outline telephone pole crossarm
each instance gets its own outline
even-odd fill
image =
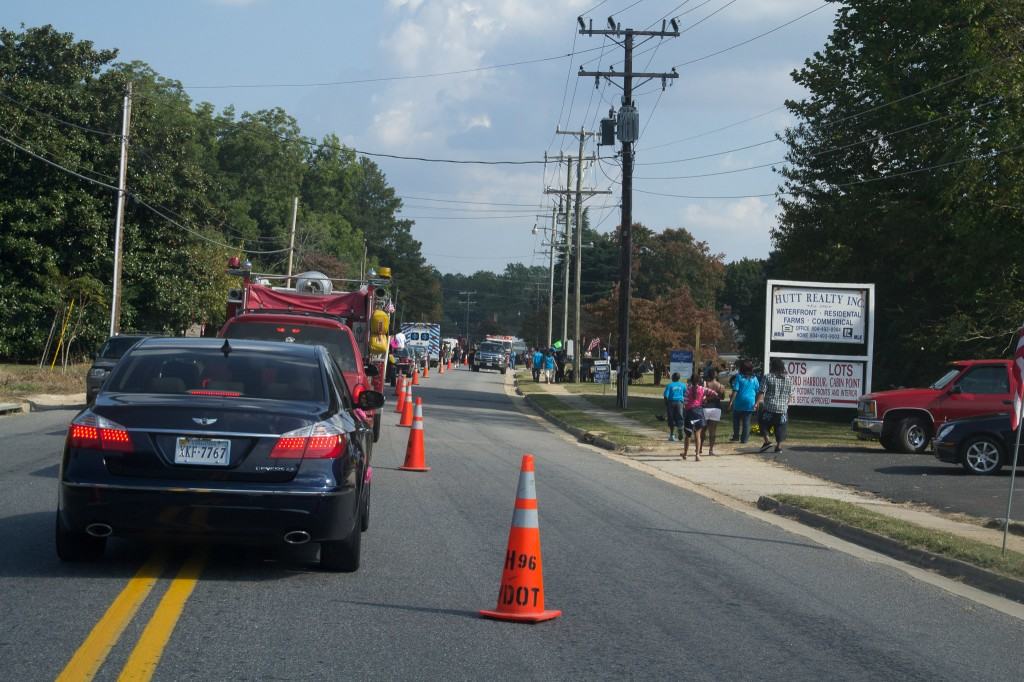
[[[679,78],[679,73],[673,70],[669,72],[633,72],[631,75],[635,78],[641,78],[654,79],[658,78],[671,79]],[[584,71],[581,69],[577,75],[581,77],[615,77],[620,78],[624,75],[622,72],[610,71]]]

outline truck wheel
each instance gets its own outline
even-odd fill
[[[381,415],[379,409],[374,416],[373,427],[373,439],[372,439],[374,443],[378,442],[380,434],[381,426]]]
[[[884,449],[891,452],[899,450],[899,446],[897,441],[892,434],[883,433],[879,438],[879,442]]]
[[[981,476],[992,475],[1000,470],[1003,460],[1003,452],[1002,447],[996,440],[989,436],[977,436],[967,441],[962,447],[962,466],[968,473]]]
[[[900,448],[906,453],[917,454],[923,452],[927,446],[930,440],[930,436],[929,429],[924,419],[917,417],[906,417],[900,423],[897,437]]]

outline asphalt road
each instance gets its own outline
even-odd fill
[[[395,679],[553,679],[557,678],[782,679],[1020,680],[1024,634],[1021,621],[914,579],[903,572],[834,551],[576,446],[524,416],[502,392],[500,374],[462,372],[431,378],[417,392],[424,400],[429,474],[399,472],[408,431],[394,427],[391,412],[376,452],[371,528],[363,541],[363,568],[353,575],[326,574],[315,568],[315,548],[261,552],[223,548],[160,548],[114,540],[103,560],[93,565],[61,565],[52,548],[57,458],[69,412],[36,413],[0,421],[0,680],[54,680],[80,648],[95,652],[98,679],[145,679],[147,661],[158,680]],[[495,605],[522,453],[535,454],[547,606],[565,611],[557,620],[533,626],[482,620],[476,610]],[[143,583],[153,587],[119,635],[110,615],[124,614],[125,593],[146,595]],[[184,561],[199,571],[195,582],[179,573]],[[155,554],[150,575],[131,577]]]
[[[829,447],[793,446],[785,449],[777,458],[778,462],[821,478],[871,492],[893,501],[920,503],[949,513],[963,513],[982,518],[1005,518],[1010,479],[1008,466],[994,475],[984,477],[969,475],[961,467],[936,460],[930,453],[917,455],[887,452],[879,448],[857,447]],[[1024,521],[1024,472],[1018,471],[1011,516],[1015,521]],[[776,459],[770,451],[762,457]]]

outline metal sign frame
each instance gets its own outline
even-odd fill
[[[874,340],[875,330],[875,285],[871,283],[846,283],[814,282],[770,279],[766,285],[766,298],[764,344],[764,364],[766,373],[771,358],[776,357],[784,359],[804,359],[839,362],[844,361],[865,363],[864,394],[870,393],[872,389]],[[791,287],[811,289],[834,289],[867,292],[866,328],[865,333],[867,349],[865,355],[846,355],[782,352],[771,352],[772,341],[773,315],[772,295],[774,287]],[[812,344],[829,342],[788,340],[784,343],[803,343]],[[827,407],[844,408],[831,405]]]

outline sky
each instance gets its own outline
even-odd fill
[[[606,38],[578,35],[580,14],[597,29],[606,27],[609,15],[624,28],[660,27],[662,18],[678,17],[681,37],[652,40],[634,49],[634,70],[665,72],[676,66],[679,75],[665,91],[654,81],[634,89],[642,133],[637,147],[632,218],[655,231],[683,226],[728,261],[768,255],[777,214],[775,193],[781,179],[770,167],[746,169],[783,160],[786,147],[772,139],[792,121],[782,103],[804,95],[789,74],[824,45],[835,17],[835,5],[821,0],[311,0],[93,0],[4,0],[0,5],[0,25],[10,28],[51,24],[101,48],[119,48],[121,60],[143,60],[165,77],[180,81],[194,100],[251,111],[281,106],[297,119],[304,134],[319,137],[331,132],[359,151],[437,159],[535,162],[579,151],[577,137],[556,135],[555,128],[592,131],[622,95],[616,84],[575,75],[581,65],[587,70],[623,70],[623,49]],[[543,190],[565,184],[565,164],[450,164],[376,157],[376,161],[404,202],[403,216],[415,220],[413,231],[428,262],[443,273],[503,270],[507,262],[547,265],[545,228],[549,226],[553,196]],[[592,226],[607,233],[619,225],[620,176],[614,149],[587,142],[587,154],[605,158],[586,167],[584,186],[613,192],[588,198]],[[776,28],[774,32],[734,48],[727,49]]]

